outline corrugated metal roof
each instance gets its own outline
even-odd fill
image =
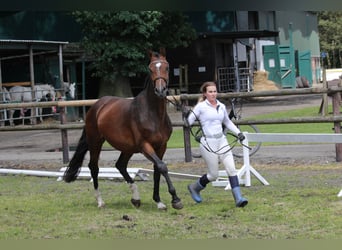
[[[264,30],[249,30],[247,31],[241,31],[221,32],[215,32],[199,33],[199,37],[202,38],[208,38],[206,37],[215,38],[220,38],[233,39],[252,38],[272,37],[278,37],[280,32],[276,31]]]
[[[17,57],[21,55],[27,55],[30,47],[34,50],[34,53],[37,53],[50,51],[54,51],[58,52],[59,46],[63,46],[69,44],[69,42],[65,41],[57,41],[35,40],[22,40],[4,39],[0,39],[0,58],[3,60],[7,58],[16,57]]]
[[[59,45],[62,44],[67,44],[70,42],[64,41],[54,41],[36,40],[22,40],[4,39],[0,39],[0,43],[7,44],[50,44],[48,45],[55,44]]]

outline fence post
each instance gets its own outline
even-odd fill
[[[69,162],[69,149],[68,140],[67,129],[61,129],[61,138],[62,142],[63,160],[63,164],[65,164]],[[66,107],[60,107],[60,123],[62,124],[66,124],[66,116],[65,111]]]
[[[328,94],[326,93],[325,92],[322,96],[322,100],[319,112],[322,116],[324,116],[328,115]],[[323,68],[323,88],[328,89],[329,86],[328,85],[326,78],[326,70],[327,69]]]
[[[190,139],[190,127],[183,126],[183,132],[184,144],[185,158],[185,162],[192,162],[191,144]],[[181,106],[187,106],[188,104],[188,100],[181,100]],[[182,111],[182,119],[184,115]]]
[[[333,107],[333,115],[336,116],[336,115],[340,115],[340,111],[341,93],[339,92],[335,92],[332,97]],[[342,145],[341,143],[337,143],[335,144],[336,156],[336,160],[337,162],[341,162],[342,160]],[[334,122],[334,129],[335,133],[341,133],[341,126],[340,122]]]

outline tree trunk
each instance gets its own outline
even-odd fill
[[[109,79],[103,79],[100,81],[99,92],[99,98],[103,96],[108,96],[108,95],[124,97],[132,97],[133,95],[131,89],[131,85],[128,77],[118,76],[117,77]]]

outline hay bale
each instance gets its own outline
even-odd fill
[[[276,83],[272,81],[268,80],[268,72],[266,71],[255,71],[253,75],[253,91],[261,91],[274,90],[278,90],[280,89]]]

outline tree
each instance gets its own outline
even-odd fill
[[[320,45],[321,51],[327,52],[327,56],[323,64],[329,68],[338,68],[342,66],[342,53],[341,55],[342,47],[342,11],[323,11],[318,13],[318,27],[320,39]]]
[[[94,75],[103,79],[103,84],[100,89],[100,96],[103,88],[108,95],[108,87],[112,87],[115,95],[127,95],[127,93],[120,92],[119,89],[131,89],[126,86],[118,86],[122,83],[129,84],[129,78],[136,77],[146,74],[148,69],[146,58],[148,48],[158,50],[161,47],[169,48],[186,47],[196,38],[196,32],[186,20],[186,18],[182,13],[176,12],[144,11],[121,11],[115,12],[75,11],[73,15],[82,28],[83,36],[81,43],[86,52],[94,58],[92,65],[94,71]]]

